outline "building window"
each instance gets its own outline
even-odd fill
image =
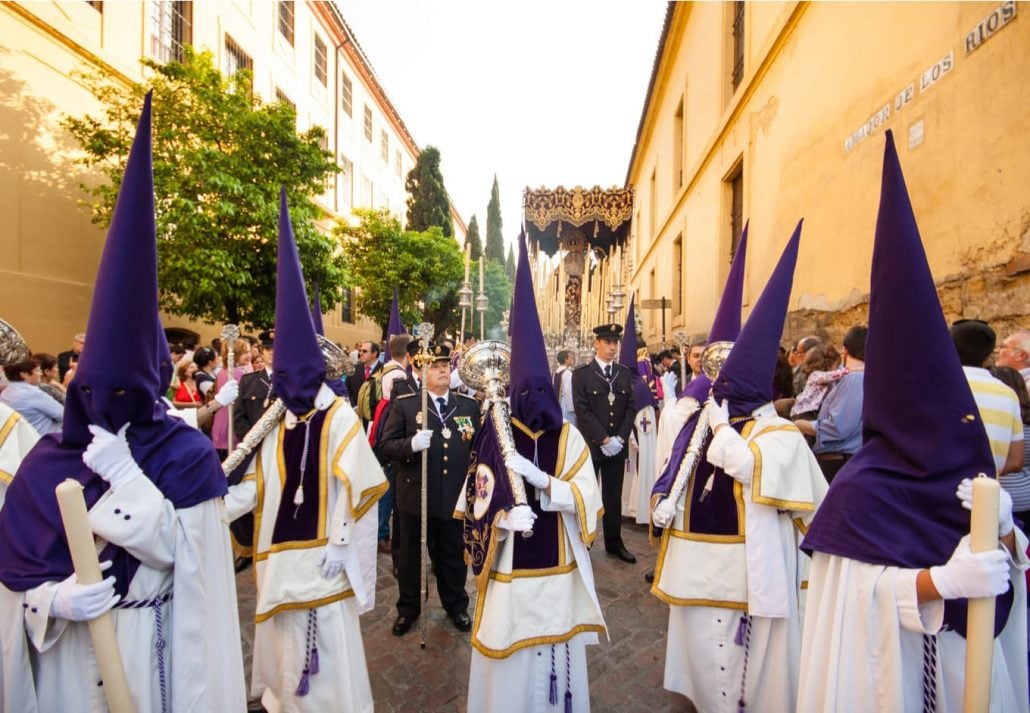
[[[353,89],[351,79],[345,74],[341,74],[341,105],[343,110],[348,116],[352,116],[352,109]]]
[[[353,205],[353,187],[354,183],[353,178],[353,162],[346,157],[341,155],[339,160],[340,170],[340,189],[344,203],[349,207]]]
[[[681,232],[673,242],[672,261],[673,282],[672,289],[672,308],[674,317],[679,316],[683,311],[682,274],[683,262],[683,236]]]
[[[656,238],[657,222],[657,210],[656,169],[654,169],[650,178],[649,187],[649,238],[652,242]]]
[[[374,196],[373,192],[374,188],[373,184],[370,178],[363,176],[362,181],[362,186],[360,200],[360,207],[373,207]]]
[[[387,130],[381,130],[381,156],[383,161],[388,164],[389,162],[389,136]]]
[[[226,76],[233,76],[239,71],[244,70],[253,71],[253,60],[233,39],[230,35],[225,34],[225,57],[224,61],[225,65],[224,69]]]
[[[192,1],[161,0],[150,3],[151,31],[151,55],[160,62],[182,62],[184,55],[183,46],[191,43]]]
[[[327,83],[327,48],[325,42],[316,34],[314,38],[314,71],[316,79],[325,87]]]
[[[684,142],[684,99],[681,99],[674,116],[673,141],[673,186],[676,191],[683,186]]]
[[[296,105],[282,89],[276,86],[275,91],[276,101],[283,103],[287,105],[296,112]]]
[[[733,91],[737,89],[742,79],[744,71],[744,38],[745,16],[745,3],[741,0],[736,0],[733,4],[732,25],[731,29],[733,46],[731,84]]]
[[[366,105],[364,108],[364,136],[367,141],[371,143],[373,138],[372,110]]]
[[[730,261],[735,254],[740,242],[743,225],[743,166],[742,161],[727,180],[730,190]]]
[[[353,288],[346,288],[342,291],[341,300],[341,321],[345,323],[354,323],[353,296]]]
[[[395,153],[395,169],[397,177],[401,178],[403,174],[402,155],[399,149]]]
[[[295,34],[294,11],[294,4],[293,0],[280,0],[277,4],[278,26],[278,30],[280,34],[290,46],[294,45]]]

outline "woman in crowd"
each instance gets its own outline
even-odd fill
[[[183,360],[178,365],[176,372],[179,379],[179,386],[173,398],[173,403],[176,408],[199,408],[203,403],[203,398],[198,389],[195,375],[199,369],[193,361]]]
[[[54,399],[42,391],[39,386],[42,376],[42,369],[38,360],[31,358],[5,365],[4,371],[9,383],[0,395],[0,401],[19,413],[41,436],[62,430],[64,407]]]
[[[791,408],[790,419],[813,419],[817,417],[822,402],[834,384],[842,378],[846,372],[840,364],[840,352],[831,344],[824,344],[812,348],[807,353],[801,367],[802,381],[805,385],[803,390],[798,394]]]
[[[32,358],[38,361],[42,370],[42,375],[40,383],[40,389],[59,403],[63,405],[65,400],[66,387],[59,382],[59,370],[57,358],[53,355],[46,353],[36,353]]]
[[[220,459],[224,460],[228,453],[228,409],[220,409],[214,414],[211,437]],[[241,358],[244,363],[238,362],[234,363],[234,373],[232,378],[237,381],[246,373],[245,366],[249,366],[250,360],[250,348],[248,342],[242,338],[235,340],[233,345],[234,355],[234,361]],[[215,381],[214,393],[219,392],[229,378],[228,369],[224,368],[219,371]],[[221,351],[221,360],[223,364],[228,365],[228,342],[222,344]]]

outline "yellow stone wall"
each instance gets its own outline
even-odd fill
[[[838,338],[850,324],[864,321],[885,128],[893,129],[927,254],[948,318],[982,316],[1004,331],[1030,316],[1030,283],[1022,273],[1030,267],[1030,87],[1030,7],[1020,3],[762,3],[745,4],[745,76],[735,93],[729,85],[732,3],[678,3],[673,9],[627,179],[638,191],[630,253],[633,259],[632,285],[642,299],[674,295],[674,240],[683,233],[683,311],[668,324],[699,336],[707,330],[730,265],[730,191],[725,179],[743,161],[744,215],[750,222],[744,313],[763,286],[798,218],[805,221],[787,332],[790,337],[816,329]],[[966,35],[996,9],[1012,19],[967,55]],[[675,111],[684,96],[683,186],[674,179]],[[854,146],[845,142],[886,104],[890,115]],[[921,88],[921,75],[950,54],[950,69],[927,88]],[[660,342],[660,316],[654,311],[644,319],[645,339]],[[911,84],[913,93],[897,108],[894,101]],[[921,142],[909,139],[921,126]]]

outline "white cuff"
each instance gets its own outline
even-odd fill
[[[713,437],[707,452],[707,460],[714,466],[722,469],[732,477],[743,482],[750,482],[754,467],[754,457],[748,444],[739,433],[730,426],[718,430]]]
[[[919,605],[916,582],[920,570],[907,568],[887,568],[884,574],[888,577],[893,571],[894,579],[894,591],[896,599],[899,619],[902,627],[907,630],[924,634],[937,634],[943,624],[944,600],[938,600]]]
[[[61,581],[51,581],[44,583],[25,592],[23,601],[25,627],[28,637],[36,650],[41,653],[46,652],[58,639],[69,622],[65,619],[50,617],[50,610]]]
[[[576,504],[571,484],[556,478],[551,478],[550,487],[550,494],[543,490],[540,490],[540,506],[544,511],[553,512],[563,512],[576,513]]]

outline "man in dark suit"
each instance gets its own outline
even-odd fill
[[[593,464],[599,472],[604,510],[603,525],[606,552],[628,563],[635,563],[635,556],[625,548],[621,535],[621,513],[623,480],[627,451],[625,446],[633,427],[636,412],[629,368],[615,362],[622,328],[619,324],[605,324],[594,329],[596,358],[575,370],[572,379],[572,390],[577,426],[589,444]]]
[[[262,332],[259,336],[261,353],[266,368],[242,376],[239,385],[239,395],[233,415],[233,427],[237,442],[241,441],[250,429],[260,418],[275,399],[272,381],[274,350],[274,340],[268,332]]]
[[[358,353],[358,363],[353,373],[347,377],[346,382],[349,396],[352,407],[357,407],[358,393],[362,384],[376,374],[383,366],[379,359],[380,349],[377,342],[364,342],[359,344]],[[373,410],[376,404],[372,404]]]
[[[473,439],[479,423],[479,409],[476,400],[448,389],[450,378],[450,349],[444,344],[433,347],[433,360],[428,369],[426,384],[429,400],[427,422],[421,423],[421,398],[412,392],[392,397],[390,413],[381,436],[381,451],[397,468],[395,485],[399,532],[394,533],[398,542],[399,595],[397,603],[398,614],[392,630],[394,635],[401,636],[408,632],[421,613],[420,582],[421,463],[423,451],[428,451],[428,548],[442,604],[458,631],[470,631],[472,623],[467,610],[469,599],[465,589],[467,569],[464,559],[463,522],[453,518],[456,503],[464,486]]]

